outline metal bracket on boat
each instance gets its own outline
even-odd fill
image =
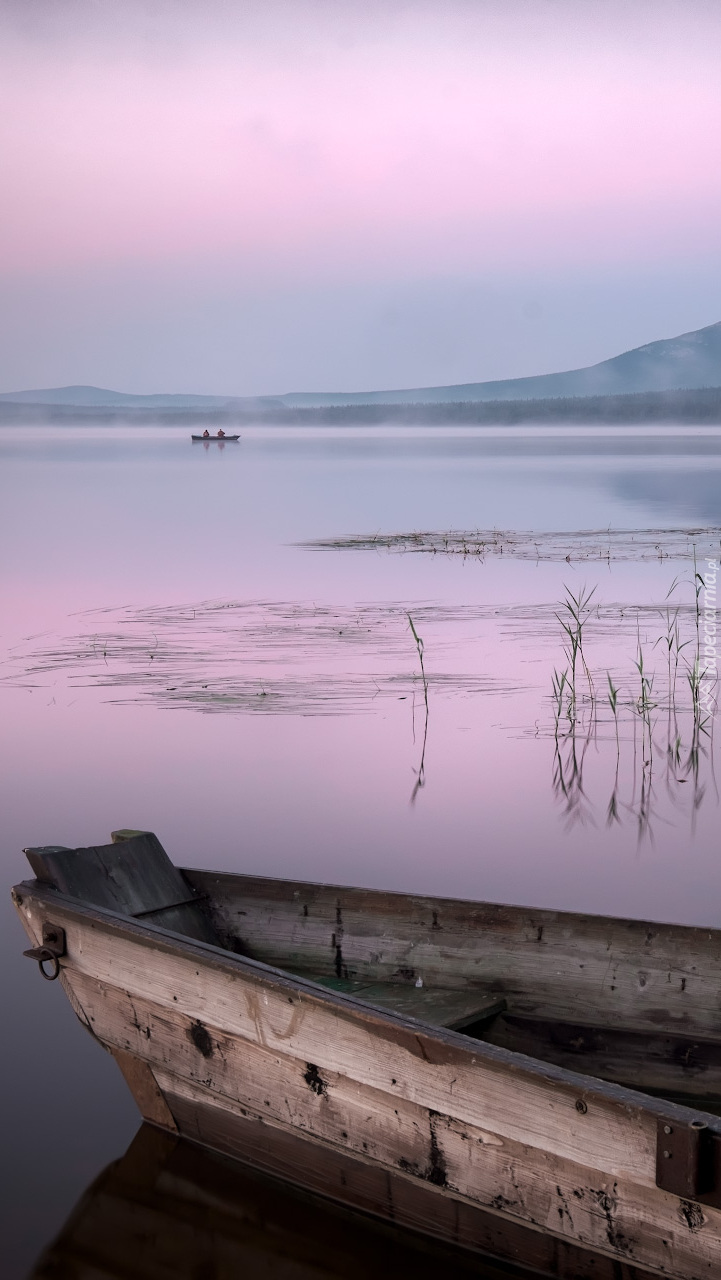
[[[25,950],[22,955],[37,961],[42,976],[49,981],[53,981],[59,976],[60,970],[59,958],[66,954],[66,937],[64,928],[48,923],[44,923],[42,929],[42,945],[31,949]],[[51,964],[52,968],[49,972],[43,966],[47,963]]]
[[[689,1123],[679,1123],[659,1117],[657,1123],[656,1181],[658,1187],[682,1198],[717,1206],[721,1205],[721,1180],[718,1167],[721,1154],[720,1136],[702,1120],[693,1120]]]

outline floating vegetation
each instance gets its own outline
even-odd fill
[[[95,688],[113,693],[112,702],[147,702],[159,707],[216,713],[343,714],[375,710],[385,698],[412,698],[415,691],[425,699],[429,687],[440,695],[492,694],[507,697],[543,689],[543,673],[537,669],[546,649],[550,665],[558,639],[559,604],[543,602],[518,605],[375,604],[321,606],[313,602],[237,601],[225,599],[179,605],[89,611],[77,616],[82,628],[70,635],[33,637],[10,652],[0,671],[2,684],[30,688],[49,687],[62,675],[71,688]],[[653,647],[670,614],[667,602],[639,605],[594,601],[593,607],[585,612],[582,629],[583,646],[641,640]],[[480,645],[512,644],[517,656],[511,676],[479,662]],[[675,631],[695,632],[695,605],[680,602],[672,609]],[[431,637],[432,667],[412,662],[421,634]]]
[[[405,605],[318,606],[314,603],[212,600],[191,605],[98,611],[81,615],[85,631],[16,650],[4,665],[2,682],[18,687],[47,687],[62,672],[72,688],[93,687],[114,693],[109,700],[220,714],[256,713],[314,715],[335,715],[373,711],[383,699],[412,699],[418,691],[427,710],[429,681],[439,695],[514,692],[513,686],[489,674],[459,670],[459,655],[467,651],[449,631],[448,623],[465,624],[477,621],[479,611],[432,604],[413,606],[413,618],[420,626],[440,632],[434,640],[434,670],[415,669],[412,653],[423,655],[421,641]]]
[[[688,529],[592,530],[549,532],[486,530],[464,531],[431,531],[388,534],[352,535],[297,544],[307,549],[327,550],[331,549],[436,554],[484,560],[489,557],[503,556],[517,560],[558,562],[676,560],[693,560],[694,556],[718,555],[721,544],[721,527]]]

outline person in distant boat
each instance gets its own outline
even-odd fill
[[[218,437],[219,438],[223,438],[225,437],[225,433],[223,429],[219,428],[217,433]]]
[[[206,428],[203,433],[203,438],[210,438],[210,434],[208,430]]]

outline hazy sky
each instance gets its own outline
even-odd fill
[[[131,391],[190,391],[234,394],[428,385],[539,373],[595,362],[628,347],[721,320],[721,5],[715,0],[468,0],[287,0],[0,0],[0,390],[88,382]]]

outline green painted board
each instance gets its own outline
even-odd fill
[[[458,1030],[502,1012],[506,1007],[506,1000],[496,993],[476,991],[472,989],[457,990],[434,987],[417,987],[411,983],[369,983],[362,981],[306,975],[321,985],[338,992],[351,995],[367,1003],[436,1025]]]

